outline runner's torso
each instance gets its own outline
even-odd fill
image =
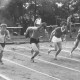
[[[37,27],[35,28],[37,29],[33,30],[33,34],[32,32],[31,38],[38,39],[39,39],[39,35],[40,33]]]
[[[55,37],[59,38],[64,34],[66,34],[66,29],[63,33],[61,30],[61,27],[58,27],[55,31]]]
[[[5,42],[5,38],[7,34],[7,30],[5,31],[1,31],[0,29],[0,43],[4,43]]]

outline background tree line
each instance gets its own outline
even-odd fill
[[[78,13],[80,13],[80,1],[78,0],[6,0],[9,1],[9,4],[5,6],[6,5],[3,5],[4,7],[0,9],[0,22],[5,22],[10,26],[17,26],[17,23],[24,23],[25,19],[28,25],[29,27],[29,25],[33,25],[34,20],[35,20],[37,15],[40,15],[43,21],[45,21],[48,25],[52,25],[59,24],[60,21],[66,19],[67,19],[67,18],[69,15],[77,12]],[[1,1],[0,4],[2,4]]]

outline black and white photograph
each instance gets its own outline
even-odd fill
[[[0,0],[0,80],[80,80],[80,0]]]

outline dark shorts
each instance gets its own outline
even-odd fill
[[[5,43],[0,43],[3,48],[5,47]]]
[[[37,44],[38,42],[39,44],[39,39],[30,38],[30,44],[33,43]]]

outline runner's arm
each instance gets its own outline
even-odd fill
[[[24,31],[24,35],[26,38],[29,37],[29,30],[31,29],[27,28],[26,31],[25,33]]]
[[[49,38],[49,35],[47,30],[45,28],[44,32],[45,30],[45,37]]]
[[[29,32],[34,30],[38,28],[36,27],[28,27],[26,31],[25,33],[24,31],[24,35],[26,38],[30,37],[29,34]]]
[[[51,33],[49,41],[51,41],[52,37],[55,35],[55,31],[54,29]]]
[[[6,39],[10,40],[11,39],[10,34],[10,33],[7,29],[7,32]]]

